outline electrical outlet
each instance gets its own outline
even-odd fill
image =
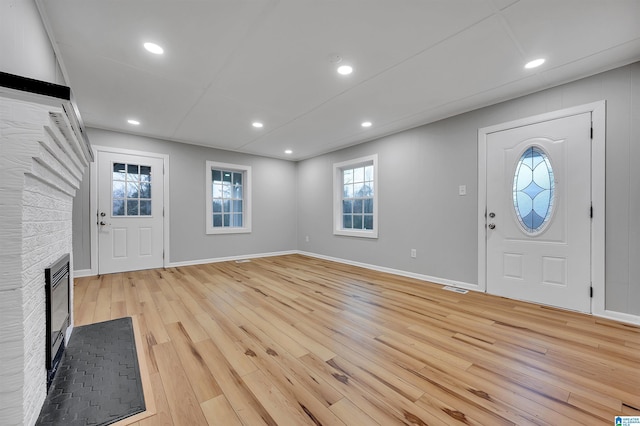
[[[411,249],[410,256],[411,254],[411,258],[416,258],[417,256],[417,250],[415,249]]]
[[[310,238],[307,234],[307,236],[305,236],[305,242],[307,242],[307,244],[310,240]]]
[[[459,185],[459,195],[462,196],[466,195],[467,193],[466,185]]]

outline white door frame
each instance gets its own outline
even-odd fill
[[[157,158],[162,160],[164,168],[163,181],[163,206],[164,210],[163,223],[163,248],[164,252],[163,263],[163,267],[167,267],[170,258],[169,247],[169,219],[170,215],[169,208],[169,155],[127,149],[99,146],[93,146],[94,155],[95,161],[90,164],[90,211],[89,224],[91,231],[91,275],[98,275],[98,227],[96,226],[98,218],[98,160],[100,152],[109,153],[122,154]]]
[[[570,116],[588,112],[592,112],[592,125],[593,131],[591,161],[591,180],[593,211],[591,242],[591,271],[593,294],[591,301],[591,312],[596,315],[605,316],[610,316],[611,312],[605,311],[605,152],[606,100],[569,108],[478,129],[478,291],[487,292],[486,271],[487,254],[486,239],[486,216],[487,176],[486,162],[487,148],[487,136],[492,133]]]

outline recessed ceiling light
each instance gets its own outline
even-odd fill
[[[252,126],[256,128],[261,128],[263,127],[263,123],[261,122],[257,122],[257,121],[252,123]]]
[[[343,65],[337,68],[337,72],[342,75],[348,75],[352,73],[353,72],[353,68],[351,66],[347,65]]]
[[[127,122],[132,125],[140,125],[140,121],[133,119],[128,119]]]
[[[362,122],[361,125],[362,127],[367,128],[372,126],[372,122],[368,121],[364,121],[366,122]]]
[[[538,67],[542,65],[545,61],[544,57],[530,61],[525,66],[526,69],[530,69]]]
[[[287,149],[283,152],[286,154],[292,154],[293,151],[291,149]]]
[[[164,53],[164,51],[162,47],[154,43],[150,42],[145,42],[144,45],[145,49],[150,52],[155,54],[160,55]]]

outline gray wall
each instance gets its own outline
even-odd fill
[[[412,130],[299,163],[298,168],[299,190],[299,217],[298,246],[300,250],[381,266],[464,282],[474,282],[477,269],[477,247],[466,243],[477,237],[476,216],[476,152],[464,143],[464,137],[444,122]],[[333,236],[332,163],[378,153],[379,239],[371,239]],[[463,197],[457,196],[459,184],[466,184],[470,195]],[[418,257],[412,260],[410,252],[415,247]],[[448,247],[455,248],[455,253],[447,252]]]
[[[640,316],[640,234],[640,221],[636,220],[640,205],[640,131],[640,62],[561,86],[481,109],[353,147],[307,160],[298,163],[298,249],[319,254],[451,280],[476,284],[478,271],[477,258],[477,132],[479,128],[603,99],[607,100],[606,184],[606,309]],[[379,238],[375,240],[333,236],[332,231],[332,163],[379,153]],[[467,185],[467,196],[458,196],[458,185]],[[417,259],[410,259],[411,248],[417,249]]]
[[[296,222],[297,218],[296,183],[296,164],[292,162],[242,154],[203,147],[95,129],[88,129],[88,135],[92,145],[119,148],[165,154],[169,155],[170,184],[169,193],[170,225],[170,262],[180,262],[292,250],[296,250]],[[248,234],[212,235],[205,234],[205,160],[210,160],[252,166],[252,232]],[[80,193],[76,198],[75,222],[78,214],[90,216],[77,221],[81,230],[75,228],[74,253],[77,270],[90,268],[90,251],[85,248],[90,246],[90,228],[95,222],[87,208],[89,201],[89,185],[86,178]]]
[[[34,0],[0,0],[0,71],[40,80],[64,85],[65,83],[52,46],[45,30]]]

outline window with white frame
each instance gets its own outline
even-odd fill
[[[251,167],[247,166],[207,161],[205,173],[206,179],[206,234],[241,233],[251,232]]]
[[[369,156],[334,164],[334,234],[339,235],[373,238],[378,238],[378,221],[377,160],[377,154]]]

